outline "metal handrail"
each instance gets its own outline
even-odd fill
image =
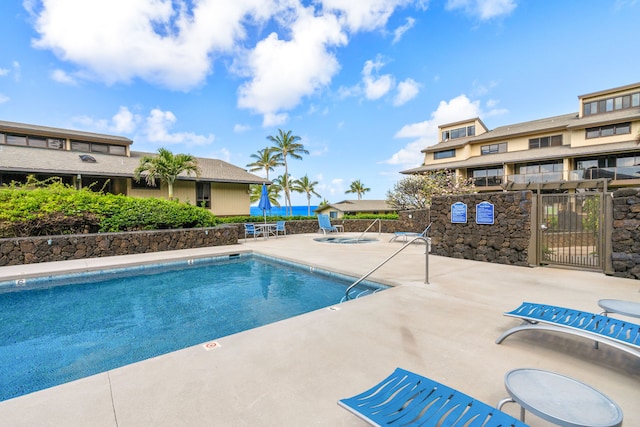
[[[375,267],[352,284],[346,289],[344,300],[349,300],[349,294],[352,289],[359,284],[364,280],[370,275],[381,267],[411,244],[417,240],[421,240],[425,242],[425,284],[429,284],[429,264],[428,260],[429,252],[429,238],[424,235],[417,236],[412,239],[406,243],[400,248]]]
[[[380,218],[376,218],[361,234],[361,235],[358,236],[356,240],[360,240],[371,227],[377,222],[378,222],[379,226],[378,234],[382,233],[381,232],[381,222]]]

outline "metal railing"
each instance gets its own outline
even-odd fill
[[[429,255],[429,238],[425,235],[416,236],[410,240],[406,243],[400,248],[371,270],[357,280],[347,288],[343,301],[351,299],[349,297],[350,291],[377,270],[384,265],[407,247],[417,240],[421,240],[425,242],[425,279],[424,283],[429,285],[429,263],[428,259]]]
[[[377,221],[378,224],[378,234],[382,233],[381,232],[381,222],[380,218],[377,218],[356,238],[356,240],[360,240],[369,230]]]

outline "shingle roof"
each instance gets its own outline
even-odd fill
[[[155,153],[148,153],[132,151],[130,157],[110,155],[98,153],[89,153],[97,161],[93,163],[85,162],[80,159],[81,152],[74,151],[43,149],[39,148],[15,146],[0,144],[0,170],[30,173],[40,173],[51,174],[60,173],[64,174],[115,177],[133,177],[134,171],[139,164],[141,158],[146,155],[153,156]],[[231,182],[236,183],[259,184],[268,181],[258,176],[250,173],[241,168],[218,159],[202,158],[197,158],[202,173],[198,180],[208,182]],[[188,176],[182,173],[178,179],[195,180],[195,176]]]
[[[507,163],[514,163],[520,161],[539,161],[569,157],[593,155],[603,153],[626,152],[640,152],[640,148],[635,141],[626,141],[626,142],[603,144],[573,148],[569,146],[562,146],[542,148],[533,150],[524,150],[474,157],[461,161],[457,161],[417,167],[400,172],[404,174],[408,174],[446,169],[470,168],[497,165],[501,165]]]
[[[129,145],[134,142],[130,139],[125,137],[66,129],[43,126],[4,121],[0,121],[0,132],[35,135],[64,138],[77,139],[92,142],[101,142],[114,143],[120,145]]]

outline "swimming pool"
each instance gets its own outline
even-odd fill
[[[243,254],[205,259],[186,260],[164,264],[0,283],[0,401],[15,397],[239,332],[338,303],[353,279],[337,274],[254,254]],[[372,292],[385,287],[368,281],[363,287]]]

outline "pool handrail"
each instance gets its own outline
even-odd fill
[[[357,238],[356,240],[359,241],[372,226],[377,222],[378,222],[378,234],[381,234],[381,222],[380,218],[376,218]]]
[[[428,259],[429,255],[429,242],[425,232],[424,236],[420,235],[415,237],[409,241],[379,264],[357,280],[347,288],[343,301],[349,300],[349,292],[369,276],[376,271],[403,250],[417,240],[421,240],[425,242],[425,284],[429,284],[429,263]]]

